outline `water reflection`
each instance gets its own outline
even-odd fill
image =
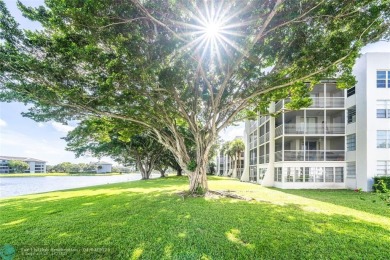
[[[125,175],[103,176],[55,176],[33,177],[6,177],[0,178],[0,198],[31,194],[53,191],[91,186],[131,181],[140,180],[142,176],[139,174],[123,174]],[[153,178],[160,176],[157,174],[150,177]]]

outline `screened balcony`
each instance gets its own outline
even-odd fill
[[[275,142],[275,162],[282,161],[345,161],[345,156],[344,137],[330,137],[326,138],[322,137],[283,137],[284,141],[281,139],[277,139]]]

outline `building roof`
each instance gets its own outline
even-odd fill
[[[96,165],[112,165],[112,163],[101,161],[99,162],[93,163]]]
[[[7,156],[0,156],[0,160],[15,160],[29,162],[47,162],[45,161],[29,157],[23,157]]]

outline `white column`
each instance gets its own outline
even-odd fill
[[[275,152],[275,117],[270,116],[270,119],[269,124],[270,128],[269,137],[269,160],[268,167],[263,180],[262,182],[262,186],[271,187],[269,186],[274,186],[274,172]],[[275,110],[275,104],[273,101],[270,106],[270,112],[274,112]]]
[[[247,119],[245,122],[244,139],[245,146],[244,157],[244,168],[243,173],[241,179],[241,181],[249,181],[249,139],[250,123]]]

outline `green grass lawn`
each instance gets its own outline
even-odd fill
[[[187,188],[187,177],[170,177],[161,179],[98,186],[59,192],[53,192],[0,200],[0,246],[7,243],[12,245],[17,250],[15,259],[117,259],[390,259],[390,208],[373,194],[361,194],[351,191],[286,191],[267,188],[230,179],[211,177],[209,183],[212,190],[228,190],[243,196],[257,199],[250,201],[214,197],[206,198],[185,198],[176,194]]]

